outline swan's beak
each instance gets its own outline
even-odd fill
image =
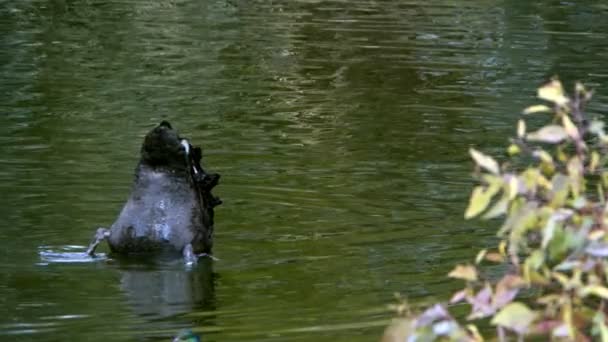
[[[180,143],[184,148],[187,157],[190,153],[190,145],[187,139],[182,139]]]

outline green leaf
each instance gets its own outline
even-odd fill
[[[514,331],[520,334],[524,334],[537,316],[537,313],[530,309],[525,304],[518,302],[512,302],[500,310],[494,317],[491,322],[491,324],[501,326]]]
[[[566,176],[560,173],[554,175],[551,182],[552,186],[552,190],[549,198],[551,207],[556,208],[563,207],[569,195],[569,191],[570,179]]]
[[[600,334],[601,340],[602,341],[608,341],[608,328],[605,323],[605,315],[601,312],[598,311],[595,315],[593,319],[594,326],[598,330],[594,331],[595,336],[596,335]]]
[[[500,172],[498,163],[491,157],[484,154],[472,148],[470,148],[469,152],[471,156],[476,163],[476,164],[490,172],[494,174],[499,174]]]
[[[583,165],[579,157],[573,157],[568,161],[567,166],[568,174],[569,174],[572,192],[574,196],[578,196],[583,188],[582,179],[583,169]]]
[[[553,229],[552,237],[547,246],[548,258],[553,262],[557,262],[561,260],[561,259],[569,249],[569,244],[566,233],[561,223],[556,223]]]
[[[558,125],[548,125],[543,127],[537,131],[527,134],[527,139],[531,141],[535,141],[555,144],[560,142],[567,138],[568,136],[567,132],[562,126]]]

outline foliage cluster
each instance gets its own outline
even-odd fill
[[[469,152],[476,165],[475,174],[478,185],[473,189],[464,218],[480,217],[486,219],[505,218],[498,232],[499,242],[497,248],[481,250],[472,264],[457,265],[447,276],[465,281],[465,288],[453,294],[448,304],[463,303],[469,306],[468,325],[459,324],[448,312],[446,305],[438,304],[416,316],[406,315],[395,320],[386,330],[382,341],[484,341],[477,326],[489,323],[495,327],[498,340],[503,341],[512,336],[522,341],[525,337],[573,341],[608,340],[607,314],[608,282],[608,138],[602,120],[587,118],[583,110],[593,94],[580,84],[576,84],[572,97],[566,94],[560,81],[555,78],[538,89],[538,97],[547,103],[527,107],[517,125],[517,132],[507,149],[507,161],[500,163],[490,156],[471,148]],[[528,131],[526,123],[532,115],[550,122],[536,130]],[[499,277],[486,270],[484,264],[501,264]]]

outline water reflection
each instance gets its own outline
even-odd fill
[[[141,260],[119,260],[118,268],[120,275],[120,289],[125,295],[126,301],[137,315],[156,320],[164,319],[188,312],[202,310],[215,310],[215,284],[217,275],[213,271],[212,261],[206,259],[191,267],[186,267],[181,259],[181,260],[145,262]]]

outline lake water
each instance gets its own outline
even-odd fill
[[[447,281],[445,275],[455,263],[472,259],[478,249],[495,242],[493,225],[461,219],[472,184],[468,148],[472,146],[500,156],[523,107],[534,103],[535,88],[556,73],[569,84],[578,78],[597,90],[591,113],[607,112],[608,6],[600,2],[431,0],[425,1],[325,1],[63,0],[2,0],[0,4],[0,289],[0,339],[47,341],[168,341],[182,328],[192,328],[206,341],[377,341],[392,314],[386,309],[396,291],[418,303],[444,299],[460,284]],[[143,135],[162,120],[169,120],[182,134],[204,148],[206,169],[224,176],[214,192],[225,201],[216,211],[216,262],[205,261],[190,271],[181,262],[102,259],[96,262],[57,262],[83,250],[98,226],[110,226],[128,195]]]

